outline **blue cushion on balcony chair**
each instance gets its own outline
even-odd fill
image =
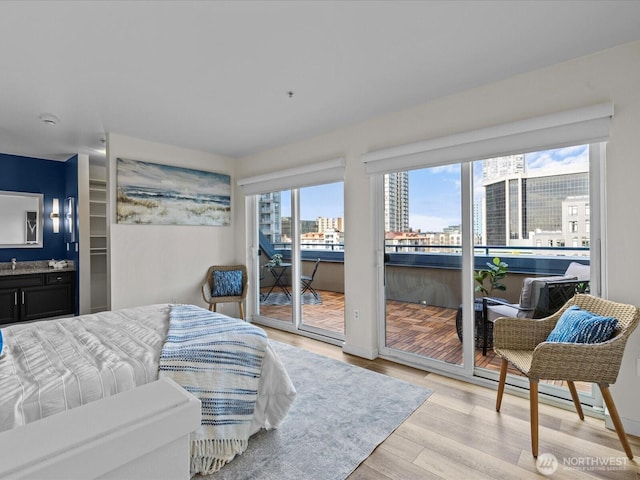
[[[601,343],[608,340],[613,336],[617,323],[617,318],[600,316],[589,311],[581,309],[575,305],[570,307],[564,312],[547,338],[546,342],[583,343]]]
[[[243,277],[241,270],[230,270],[226,271],[213,271],[213,288],[212,297],[242,296],[243,287],[242,282]]]

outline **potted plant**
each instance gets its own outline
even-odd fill
[[[495,257],[491,263],[487,262],[486,264],[488,268],[474,271],[474,277],[477,284],[475,288],[476,293],[481,291],[483,296],[491,296],[493,291],[496,290],[505,291],[506,287],[502,281],[506,276],[508,269],[508,264],[502,261],[499,257]],[[488,287],[484,285],[486,280],[490,281]]]
[[[482,292],[483,298],[476,298],[474,303],[476,332],[476,344],[485,344],[482,336],[484,333],[484,324],[483,319],[486,318],[486,303],[484,299],[490,296],[494,290],[505,291],[507,286],[501,281],[505,278],[508,271],[508,264],[495,257],[491,262],[486,262],[487,268],[474,271],[474,278],[476,283],[475,292]],[[456,328],[458,337],[462,342],[462,305],[461,305],[456,316]],[[491,332],[491,339],[493,325],[487,325],[488,329],[487,333]]]
[[[486,355],[486,349],[493,346],[493,323],[488,321],[487,306],[490,300],[487,298],[491,296],[494,290],[505,291],[507,286],[501,281],[506,277],[508,269],[508,264],[504,262],[498,257],[494,257],[492,262],[486,262],[487,268],[474,271],[474,277],[477,284],[475,288],[476,292],[482,292],[483,299],[476,299],[476,306],[474,307],[476,311],[475,321],[476,333],[475,337],[476,345],[481,344],[483,351],[483,355]],[[484,285],[488,279],[488,286]],[[478,308],[481,309],[478,316]]]
[[[281,265],[283,256],[280,254],[274,254],[272,258],[266,263],[267,268],[270,268]]]

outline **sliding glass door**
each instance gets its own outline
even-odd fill
[[[301,261],[300,274],[300,294],[301,308],[300,329],[339,339],[344,339],[344,222],[343,181],[335,183],[302,188],[299,191],[300,216],[299,220],[300,257]]]
[[[526,318],[540,318],[556,311],[577,291],[599,291],[597,276],[591,274],[591,235],[592,205],[598,204],[591,187],[593,180],[592,170],[597,171],[601,159],[597,158],[598,144],[591,153],[589,145],[578,145],[557,149],[519,154],[473,162],[474,204],[473,230],[475,239],[474,262],[478,270],[490,270],[487,264],[507,264],[506,275],[492,286],[488,276],[483,286],[486,294],[504,302],[488,308],[489,331],[494,319],[500,316],[514,316]],[[494,379],[500,364],[489,346],[486,352],[476,356],[477,374]],[[539,391],[569,399],[570,395],[565,382],[541,382]],[[577,382],[576,385],[585,403],[593,405],[596,401],[593,396],[592,385]],[[527,383],[514,368],[508,381],[515,385],[526,387]],[[564,280],[570,283],[549,292],[548,282]]]
[[[344,229],[343,182],[333,183],[256,195],[256,213],[259,248],[257,265],[259,291],[256,320],[278,328],[303,332],[337,340],[344,340]]]
[[[597,193],[600,144],[570,146],[558,149],[518,154],[463,163],[384,174],[378,194],[380,203],[385,202],[378,223],[384,229],[384,286],[384,316],[381,352],[410,363],[460,374],[496,379],[500,364],[492,349],[492,321],[499,316],[540,318],[558,310],[578,290],[599,294],[598,261],[590,253],[600,212]],[[564,297],[550,298],[544,280],[573,279]],[[566,385],[560,382],[548,382],[540,384],[540,391],[561,398],[570,398]],[[590,384],[580,384],[578,388],[584,403],[594,405],[598,403]],[[492,307],[485,318],[482,306],[482,296],[492,297],[505,304]],[[526,388],[528,384],[515,370],[509,370],[508,382]]]
[[[461,214],[461,169],[459,164],[445,167],[426,168],[407,172],[395,172],[384,175],[384,217],[385,283],[385,347],[414,361],[421,362],[426,359],[443,364],[462,365],[462,327]]]
[[[282,322],[293,324],[293,307],[291,290],[292,260],[292,246],[290,229],[291,209],[291,190],[265,193],[258,196],[257,217],[259,239],[258,274],[259,295],[258,314]]]

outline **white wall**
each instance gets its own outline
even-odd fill
[[[89,183],[90,173],[89,156],[85,154],[78,154],[78,194],[77,203],[78,225],[77,240],[79,247],[79,286],[78,290],[79,298],[79,314],[83,314],[90,313],[91,307],[91,290],[90,286],[91,280],[91,266],[90,248],[91,244],[90,235],[90,202]]]
[[[234,227],[237,205],[232,192],[232,226],[127,225],[115,223],[115,202],[110,202],[110,257],[111,279],[111,308],[115,309],[155,303],[189,303],[206,306],[201,297],[200,288],[208,267],[214,264],[233,264],[245,257],[236,258]],[[236,182],[233,174],[234,162],[231,158],[136,139],[111,133],[108,138],[108,167],[110,198],[116,199],[116,160],[119,156],[124,158],[222,173],[231,175],[231,181]],[[218,310],[237,317],[237,304],[224,304]]]
[[[345,156],[347,162],[345,182],[345,269],[346,347],[352,352],[374,355],[377,349],[374,251],[370,186],[360,158],[363,153],[380,148],[442,136],[574,108],[610,101],[614,102],[615,112],[607,154],[606,177],[606,207],[608,242],[604,265],[609,299],[640,305],[640,290],[636,273],[640,270],[640,224],[631,213],[636,202],[635,194],[640,176],[640,42],[623,46],[447,97],[404,111],[374,119],[353,127],[241,159],[237,164],[236,175],[240,178],[320,160]],[[640,396],[640,380],[636,375],[636,358],[640,357],[640,332],[636,332],[628,344],[621,374],[612,391],[628,430],[640,435],[640,411],[637,407],[637,400]],[[242,257],[245,252],[245,219],[236,223],[236,255]],[[242,196],[237,193],[236,212],[244,211]],[[360,320],[353,320],[353,309],[360,309]]]

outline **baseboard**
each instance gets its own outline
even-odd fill
[[[342,348],[344,353],[364,358],[370,360],[372,360],[378,357],[378,349],[369,349],[357,346],[352,345],[347,342],[345,342]]]
[[[623,425],[624,429],[626,433],[635,436],[640,436],[640,421],[621,417],[621,421]],[[608,409],[605,413],[605,425],[607,429],[615,430],[610,414],[609,414]]]

